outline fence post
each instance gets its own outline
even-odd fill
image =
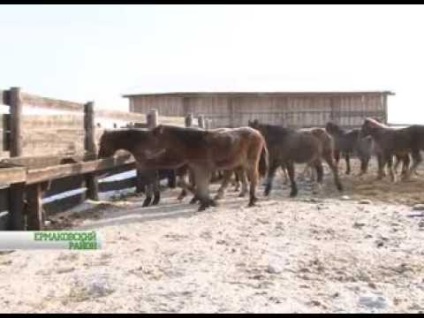
[[[151,129],[157,126],[158,126],[158,111],[155,109],[153,109],[147,114],[146,119],[148,128]]]
[[[38,230],[42,230],[44,226],[44,216],[42,202],[42,196],[41,185],[39,182],[38,184],[30,185],[27,189],[27,206],[26,208],[28,217],[27,218],[27,226],[28,230],[33,231]]]
[[[198,118],[198,125],[199,127],[204,129],[206,128],[205,125],[205,119],[203,115],[199,115]]]
[[[187,114],[185,118],[185,126],[187,127],[191,127],[193,122],[193,116],[190,112],[190,114]]]
[[[17,87],[12,87],[8,92],[7,104],[10,106],[10,132],[9,137],[10,157],[17,157],[22,156],[22,137],[21,132],[22,120],[21,122],[22,114],[22,106],[23,106],[21,94],[21,88]],[[10,214],[9,219],[9,228],[12,230],[25,230],[24,204],[25,188],[25,183],[20,183],[18,184],[12,184],[9,189],[9,210]]]
[[[22,139],[21,130],[22,106],[21,89],[18,87],[12,87],[9,92],[10,119],[10,157],[17,157],[22,156]]]
[[[95,140],[95,133],[94,110],[94,102],[89,102],[84,105],[84,123],[85,135],[84,146],[86,153],[87,151],[91,158],[91,154],[96,159],[97,155]],[[95,173],[88,173],[85,178],[87,190],[87,197],[92,200],[98,200],[98,182],[97,177]]]

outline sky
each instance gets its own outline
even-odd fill
[[[128,111],[128,100],[121,95],[131,93],[194,91],[343,91],[369,90],[376,91],[391,90],[397,95],[388,97],[388,123],[424,124],[424,96],[421,92],[424,85],[424,6],[399,5],[152,5],[1,5],[0,10],[0,36],[2,43],[0,66],[0,90],[19,85],[26,92],[49,97],[80,102],[95,101],[95,107]]]

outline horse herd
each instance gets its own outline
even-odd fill
[[[145,185],[146,198],[142,206],[154,205],[160,201],[159,180],[164,177],[178,179],[177,183],[182,189],[178,200],[182,200],[191,191],[194,195],[191,203],[200,202],[198,212],[216,204],[216,200],[221,199],[235,173],[237,189],[242,184],[240,196],[245,196],[249,192],[249,206],[254,206],[257,200],[256,189],[260,179],[265,178],[265,196],[270,195],[276,171],[280,168],[288,175],[291,187],[290,197],[295,197],[298,192],[295,176],[295,164],[304,164],[315,172],[317,184],[322,186],[323,178],[323,160],[327,163],[332,173],[335,186],[339,191],[344,191],[337,168],[341,155],[346,161],[346,174],[351,173],[350,158],[355,153],[361,163],[360,175],[366,173],[372,155],[376,156],[378,164],[378,179],[384,178],[387,166],[392,182],[396,180],[395,172],[398,165],[402,162],[402,177],[407,180],[422,160],[420,151],[424,149],[424,126],[414,125],[403,128],[391,128],[372,118],[365,118],[362,127],[347,131],[332,122],[327,123],[326,128],[314,128],[294,129],[281,126],[261,123],[257,120],[249,121],[247,126],[235,128],[220,128],[208,130],[161,125],[150,130],[138,128],[113,129],[104,132],[100,139],[98,157],[103,158],[111,157],[119,150],[125,150],[132,154],[136,162],[136,167]],[[221,184],[216,196],[212,199],[209,190],[210,182],[220,176]]]

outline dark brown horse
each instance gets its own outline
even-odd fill
[[[209,186],[211,174],[217,170],[225,170],[229,175],[234,169],[241,168],[246,171],[250,184],[250,193],[249,206],[253,206],[257,200],[255,193],[259,175],[264,175],[267,168],[267,150],[265,141],[262,135],[254,129],[248,127],[217,129],[202,131],[197,129],[176,127],[163,125],[160,125],[151,131],[155,141],[155,150],[156,154],[155,158],[166,156],[168,152],[174,153],[177,157],[182,159],[181,164],[187,164],[193,172],[195,181],[196,191],[196,195],[200,202],[199,212],[200,211],[216,204],[209,194]]]
[[[367,137],[363,138],[360,138],[360,128],[349,130],[345,130],[336,124],[329,121],[326,125],[326,131],[333,137],[334,141],[334,156],[337,166],[340,159],[340,155],[344,156],[346,163],[346,174],[350,174],[351,170],[350,163],[350,157],[355,154],[356,154],[359,159],[361,163],[360,171],[360,175],[365,174],[367,171],[368,166],[372,153],[372,139]]]
[[[127,128],[123,129],[105,130],[100,139],[99,144],[98,158],[104,158],[113,156],[119,150],[126,150],[134,156],[136,163],[136,168],[141,173],[137,176],[142,180],[139,180],[145,188],[146,197],[142,206],[154,205],[158,204],[160,200],[159,180],[163,177],[169,177],[174,173],[179,180],[178,185],[184,189],[191,190],[190,186],[186,183],[184,178],[188,171],[188,167],[183,165],[179,165],[181,160],[169,153],[157,162],[149,159],[151,154],[149,150],[152,146],[151,141],[151,136],[148,130],[135,128]]]
[[[389,172],[392,182],[396,181],[395,175],[393,169],[393,156],[397,155],[404,156],[411,154],[413,162],[412,167],[408,169],[405,178],[408,179],[412,173],[416,173],[416,169],[422,160],[422,157],[419,151],[424,150],[424,125],[412,125],[405,128],[392,128],[385,125],[372,118],[366,118],[362,126],[361,131],[362,136],[371,136],[376,144],[377,157],[378,161],[378,179],[384,178],[384,168],[386,164],[389,168]]]
[[[265,196],[269,195],[271,191],[273,178],[278,167],[287,169],[291,184],[291,189],[290,196],[293,197],[297,195],[298,191],[294,176],[295,172],[294,163],[305,163],[316,168],[318,184],[322,184],[323,176],[322,158],[326,161],[333,173],[335,185],[340,192],[343,188],[338,175],[337,169],[333,160],[333,142],[331,136],[323,129],[310,129],[302,131],[283,127],[278,125],[262,124],[256,121],[249,121],[249,126],[260,131],[265,138],[269,153],[269,166],[265,188]]]

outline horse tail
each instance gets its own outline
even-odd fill
[[[261,152],[259,163],[259,167],[258,168],[260,177],[265,177],[266,174],[268,170],[269,164],[269,153],[266,144],[266,143],[264,140],[263,146]]]

